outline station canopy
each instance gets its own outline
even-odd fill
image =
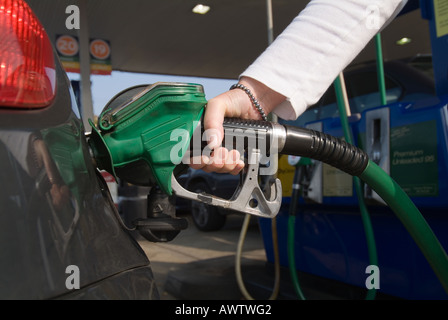
[[[89,0],[79,0],[85,3],[80,9],[87,8],[89,38],[109,40],[111,48],[111,61],[113,70],[131,72],[232,79],[237,77],[268,45],[267,16],[267,2],[263,0]],[[381,33],[385,60],[408,57],[431,52],[428,25],[427,21],[420,18],[420,10],[414,10],[397,18]],[[67,30],[65,23],[68,16],[66,6],[79,4],[77,0],[27,0],[42,22],[52,40],[59,34],[77,35],[78,30]],[[275,38],[310,1],[301,0],[272,0],[273,32]],[[353,62],[375,60],[375,50],[373,40]],[[210,6],[208,14],[194,14],[191,9],[200,3]],[[397,45],[397,41],[405,37],[412,41],[405,45]],[[419,2],[410,0],[409,4]]]

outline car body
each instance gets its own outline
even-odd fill
[[[0,191],[0,255],[0,299],[155,299],[159,297],[148,258],[123,222],[119,215],[104,178],[92,161],[83,124],[71,85],[40,22],[25,1],[2,1],[0,29],[0,62],[2,66],[0,77]]]

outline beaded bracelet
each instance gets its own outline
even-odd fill
[[[243,90],[249,97],[254,107],[257,109],[261,116],[264,121],[267,121],[267,117],[264,111],[260,105],[258,101],[249,89],[245,86],[240,83],[238,83],[233,85],[232,85],[229,90],[235,89],[237,88]]]

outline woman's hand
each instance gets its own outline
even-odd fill
[[[205,136],[207,140],[209,148],[213,150],[209,156],[203,155],[198,159],[192,159],[190,166],[195,169],[202,169],[207,172],[213,172],[230,173],[236,175],[244,168],[244,162],[241,158],[240,153],[236,150],[228,150],[221,146],[224,137],[223,122],[225,117],[231,117],[245,119],[261,120],[262,118],[259,112],[255,108],[246,92],[240,89],[233,89],[219,95],[209,100],[205,109],[204,124]],[[274,107],[285,99],[284,96],[270,89],[263,84],[251,78],[243,77],[238,81],[249,89],[259,102],[266,114],[269,114]]]

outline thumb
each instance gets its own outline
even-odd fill
[[[225,104],[220,103],[220,99],[217,97],[208,101],[205,111],[204,120],[204,137],[208,143],[210,148],[212,149],[216,148],[221,145],[224,136],[223,123],[225,115]]]

